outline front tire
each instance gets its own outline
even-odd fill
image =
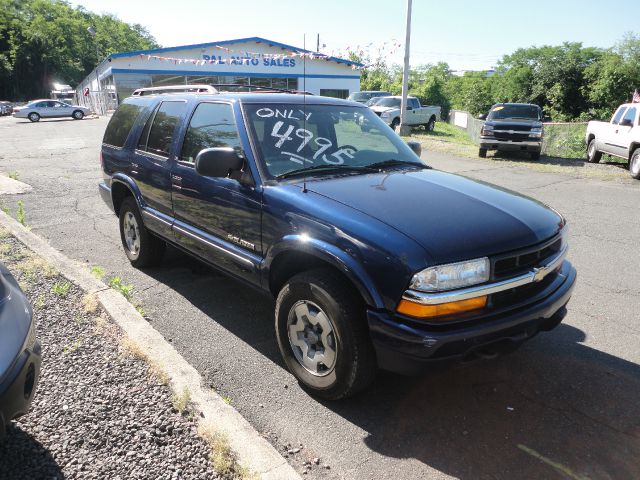
[[[38,122],[40,119],[41,118],[39,114],[35,112],[33,112],[28,115],[28,119],[32,122]]]
[[[629,169],[631,177],[635,179],[640,179],[640,148],[636,148],[632,154],[629,163]]]
[[[396,130],[400,123],[400,119],[398,118],[394,118],[391,123],[390,126],[392,130],[396,131]]]
[[[596,141],[597,140],[593,139],[589,142],[587,150],[587,161],[590,163],[599,163],[601,159],[602,155],[602,153],[597,150],[596,145]]]
[[[479,157],[484,158],[486,158],[487,154],[487,149],[483,148],[479,148],[479,152],[478,153]]]
[[[72,117],[75,120],[81,120],[84,118],[84,114],[82,111],[78,110],[77,110],[73,112]]]
[[[129,260],[134,267],[139,268],[153,266],[159,264],[162,260],[166,246],[165,242],[152,234],[145,228],[136,202],[133,197],[126,197],[122,203],[119,212],[119,222],[122,245]]]
[[[364,315],[364,304],[351,284],[338,273],[328,269],[317,269],[295,275],[282,288],[276,301],[275,324],[278,344],[285,363],[304,389],[319,397],[330,400],[337,400],[351,396],[368,386],[373,380],[378,370]]]
[[[530,159],[536,161],[540,159],[541,152],[530,152]]]

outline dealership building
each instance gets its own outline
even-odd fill
[[[360,89],[360,77],[359,64],[352,61],[325,55],[258,37],[237,39],[200,44],[111,54],[100,63],[76,88],[77,99],[80,103],[93,107],[97,111],[113,108],[137,88],[184,84],[238,84],[309,91],[313,94],[343,98]]]

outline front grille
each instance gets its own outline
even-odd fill
[[[542,281],[528,284],[500,292],[491,294],[490,307],[495,308],[500,308],[518,304],[531,300],[534,297],[545,290],[556,278],[558,272],[552,272],[545,277]]]
[[[519,251],[515,253],[500,256],[492,259],[492,275],[494,280],[500,280],[520,275],[529,271],[534,267],[541,266],[545,264],[561,250],[561,239],[557,237],[536,247]]]
[[[531,125],[527,125],[507,124],[498,124],[493,127],[497,130],[507,130],[520,131],[529,133],[531,129]]]
[[[519,133],[521,132],[516,132],[512,133],[508,132],[500,132],[494,131],[494,137],[498,140],[520,141],[524,141],[529,139],[529,132]]]

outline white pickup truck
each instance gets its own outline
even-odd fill
[[[599,162],[603,153],[623,158],[629,161],[629,170],[632,177],[640,180],[640,128],[639,123],[640,103],[630,103],[621,105],[616,111],[609,122],[593,121],[588,122],[586,135],[587,153],[587,161],[595,163]]]
[[[415,97],[407,97],[407,101],[406,124],[410,126],[424,125],[427,131],[433,131],[436,120],[440,117],[441,111],[441,107],[437,106],[421,106],[420,101]],[[374,105],[370,107],[377,115],[395,130],[400,123],[401,103],[401,96],[389,96],[381,99]]]

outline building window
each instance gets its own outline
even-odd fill
[[[349,94],[349,90],[347,89],[320,89],[320,95],[323,96],[331,97],[336,98],[345,99],[347,98]]]

